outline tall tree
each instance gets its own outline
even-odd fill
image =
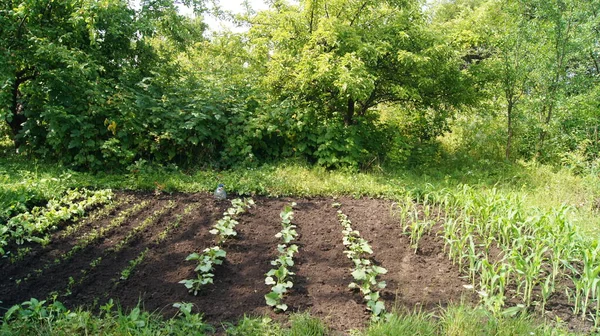
[[[440,43],[435,34],[428,29],[419,2],[410,0],[363,0],[341,1],[305,0],[299,6],[289,5],[283,1],[275,1],[271,10],[260,13],[253,20],[250,36],[256,45],[266,45],[270,58],[264,83],[275,96],[317,106],[327,118],[339,117],[345,125],[353,125],[372,108],[383,103],[398,103],[417,108],[432,108],[447,112],[446,107],[464,102],[466,96],[458,62],[452,50]]]

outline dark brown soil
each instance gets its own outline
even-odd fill
[[[186,255],[214,245],[214,236],[208,232],[229,205],[229,201],[217,201],[207,194],[184,194],[162,195],[131,193],[119,193],[116,198],[134,197],[135,201],[127,206],[119,207],[109,216],[83,227],[80,232],[68,239],[58,239],[45,248],[33,247],[31,255],[13,265],[7,258],[0,259],[0,310],[33,297],[46,298],[54,293],[69,307],[83,305],[97,307],[111,297],[127,309],[142,303],[145,309],[171,316],[177,311],[171,306],[176,302],[191,302],[207,321],[217,326],[226,321],[234,322],[244,315],[268,315],[277,319],[285,314],[275,314],[265,303],[264,295],[270,291],[264,282],[265,274],[271,268],[270,261],[276,258],[279,239],[274,236],[281,229],[280,212],[286,204],[296,201],[294,222],[297,226],[299,253],[295,256],[294,287],[285,300],[291,311],[308,311],[327,322],[332,329],[344,333],[351,329],[364,327],[370,319],[361,295],[349,290],[351,262],[343,252],[341,227],[337,218],[337,209],[330,204],[339,202],[343,211],[373,248],[372,260],[390,271],[381,277],[388,285],[382,292],[388,309],[399,308],[433,310],[452,302],[475,301],[472,292],[462,287],[468,283],[443,253],[443,241],[435,236],[425,235],[416,251],[410,247],[408,237],[402,234],[398,219],[392,216],[390,201],[370,199],[300,199],[255,197],[256,207],[239,217],[238,237],[225,243],[226,261],[216,268],[214,284],[206,286],[197,296],[191,295],[179,281],[194,277],[194,263],[185,261]],[[109,224],[112,217],[141,200],[149,201],[148,206],[108,233],[105,238],[83,250],[66,262],[54,265],[54,259],[70,250],[85,233]],[[176,202],[176,206],[159,217],[157,221],[131,240],[124,249],[116,253],[111,249],[131,231],[157,210],[162,209],[170,201]],[[144,260],[126,281],[119,279],[122,270],[147,247],[148,251]],[[154,243],[158,237],[178,216],[182,215],[180,223],[160,244]],[[182,210],[190,204],[194,210],[186,216]],[[91,267],[90,262],[102,258],[97,267]]]

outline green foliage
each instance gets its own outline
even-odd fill
[[[217,245],[203,250],[202,254],[192,253],[186,257],[186,261],[196,261],[198,264],[194,270],[197,274],[197,279],[186,279],[179,282],[184,285],[191,292],[195,295],[200,291],[202,286],[213,283],[214,273],[214,265],[221,265],[226,256],[226,251],[221,248],[228,238],[236,236],[235,226],[239,223],[234,218],[250,209],[256,203],[250,198],[244,198],[243,200],[238,198],[231,201],[232,206],[223,213],[223,218],[213,225],[213,229],[209,232],[214,235],[219,235]]]
[[[205,249],[202,254],[194,253],[191,254],[186,257],[186,261],[196,261],[198,264],[194,270],[199,276],[195,279],[188,279],[180,281],[179,283],[184,284],[187,289],[195,295],[199,292],[202,286],[213,283],[214,274],[212,273],[215,265],[221,265],[226,256],[226,251],[222,250],[219,246],[213,246],[215,247]]]
[[[343,229],[343,244],[347,250],[343,252],[354,262],[354,268],[352,274],[354,281],[347,286],[352,289],[359,289],[364,298],[368,310],[372,312],[371,320],[377,321],[384,317],[388,318],[386,313],[385,304],[380,298],[379,290],[374,289],[382,289],[386,287],[385,281],[377,281],[377,275],[386,274],[387,270],[384,268],[373,264],[371,260],[365,257],[373,253],[372,249],[366,240],[360,237],[360,233],[352,228],[352,224],[346,215],[340,210],[338,210],[338,217]]]
[[[4,320],[0,328],[0,333],[8,335],[24,334],[51,335],[92,334],[115,335],[203,335],[210,334],[215,329],[202,321],[202,315],[191,313],[191,304],[180,303],[175,305],[180,309],[175,317],[165,320],[160,315],[147,312],[137,307],[128,312],[118,309],[114,310],[114,304],[112,300],[100,307],[100,313],[96,315],[82,309],[72,311],[65,308],[63,304],[58,301],[49,302],[36,300],[32,299],[21,304],[13,306],[4,316]]]
[[[272,285],[271,292],[265,295],[266,304],[279,311],[286,311],[288,306],[282,302],[283,297],[293,285],[290,276],[295,274],[289,270],[294,264],[293,258],[300,248],[295,244],[288,244],[297,238],[298,234],[295,229],[296,227],[292,222],[294,216],[293,207],[297,204],[293,201],[290,205],[286,205],[280,215],[282,222],[282,229],[275,236],[283,240],[283,244],[279,244],[277,248],[279,255],[277,259],[271,261],[271,265],[277,267],[272,269],[267,272],[265,280],[265,285]]]
[[[8,219],[6,223],[0,223],[0,256],[6,253],[4,247],[12,243],[20,245],[26,242],[36,242],[44,245],[49,243],[49,239],[48,232],[55,230],[59,224],[73,218],[77,218],[83,216],[85,212],[94,206],[100,205],[109,202],[113,195],[111,190],[106,190],[92,191],[84,189],[80,191],[76,189],[74,190],[69,190],[58,198],[50,199],[45,207],[35,207],[30,211],[20,213]],[[5,211],[8,213],[13,212],[15,205],[13,204]],[[23,204],[19,210],[23,210]]]

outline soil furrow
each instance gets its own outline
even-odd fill
[[[353,228],[360,231],[362,237],[368,240],[374,252],[371,259],[388,270],[387,274],[381,275],[381,279],[386,281],[387,285],[381,292],[388,308],[401,307],[410,309],[421,308],[428,310],[447,305],[450,301],[460,302],[462,295],[467,302],[475,300],[471,292],[462,287],[470,283],[461,276],[458,269],[449,260],[443,250],[444,243],[441,237],[426,234],[421,239],[417,251],[410,246],[410,238],[402,232],[399,219],[392,216],[391,207],[393,203],[384,201],[367,199],[357,200],[347,199],[342,201],[342,211],[347,214],[352,222]]]
[[[462,287],[467,283],[443,252],[443,239],[432,235],[424,235],[415,254],[397,219],[392,217],[390,201],[367,199],[304,199],[255,197],[256,207],[239,216],[238,236],[225,243],[223,247],[227,254],[224,264],[216,267],[213,285],[208,285],[195,297],[179,281],[195,277],[194,262],[184,261],[188,255],[214,245],[215,237],[208,232],[231,204],[229,200],[217,201],[208,193],[160,195],[145,193],[119,192],[118,198],[132,197],[136,200],[129,205],[120,207],[108,216],[79,228],[79,238],[108,226],[121,212],[147,200],[148,206],[108,232],[106,236],[74,254],[72,258],[46,269],[40,277],[17,285],[14,280],[33,273],[58,257],[67,255],[77,242],[74,235],[53,241],[47,248],[36,250],[36,255],[14,265],[0,265],[3,276],[0,280],[0,310],[33,297],[46,298],[53,292],[64,291],[72,278],[74,283],[83,278],[82,284],[73,286],[70,296],[58,298],[70,308],[80,305],[102,304],[106,297],[113,298],[125,308],[133,308],[141,302],[145,309],[171,316],[177,311],[171,304],[184,301],[193,303],[195,312],[202,312],[206,321],[218,327],[223,322],[234,322],[245,315],[267,315],[277,320],[289,314],[276,314],[266,303],[264,297],[271,288],[264,283],[266,272],[272,267],[270,261],[277,257],[277,246],[281,241],[274,235],[281,230],[280,213],[287,204],[297,201],[294,223],[297,227],[299,252],[294,256],[295,264],[292,268],[294,286],[284,300],[289,307],[288,312],[309,310],[314,316],[323,320],[335,331],[344,332],[351,329],[364,327],[369,321],[369,313],[361,295],[348,289],[353,264],[343,252],[342,231],[333,202],[339,202],[352,224],[371,245],[374,252],[369,258],[389,271],[380,278],[388,283],[382,292],[387,308],[405,307],[411,310],[419,306],[428,311],[461,299],[464,294],[468,301],[478,299]],[[161,216],[159,221],[143,230],[117,253],[113,249],[149,216],[166,205],[171,200],[179,205]],[[129,263],[147,249],[145,257],[128,279],[115,286],[113,281]],[[157,237],[189,205],[194,205],[194,211],[181,217],[180,225],[173,229],[159,245],[155,243]],[[90,263],[100,258],[101,262],[90,269]]]
[[[0,290],[0,295],[3,299],[2,305],[6,307],[33,297],[40,298],[45,298],[51,293],[60,291],[67,287],[70,278],[78,278],[83,270],[87,268],[92,261],[104,255],[106,249],[119,242],[122,238],[126,236],[131,229],[136,226],[150,214],[162,206],[167,201],[161,201],[154,199],[150,199],[148,205],[141,211],[110,232],[109,235],[104,237],[99,241],[87,247],[78,253],[76,257],[44,271],[42,276],[26,282],[22,282],[15,288],[14,283],[14,279],[8,283],[3,281]],[[21,277],[34,273],[37,268],[44,267],[42,263],[23,270]]]
[[[115,287],[115,282],[119,279],[120,273],[129,263],[129,261],[138,256],[140,252],[151,246],[153,242],[163,230],[171,224],[175,219],[175,215],[183,211],[185,204],[180,203],[172,208],[168,208],[169,204],[164,203],[162,208],[155,211],[150,216],[164,211],[164,213],[158,215],[155,221],[141,231],[136,233],[119,251],[112,251],[112,249],[108,249],[100,264],[89,271],[90,272],[80,279],[76,287],[72,289],[72,295],[65,299],[64,303],[68,305],[72,303],[83,302],[91,303],[104,300],[111,297]]]
[[[300,234],[299,245],[300,249],[296,259],[296,273],[292,294],[286,302],[290,305],[304,310],[308,307],[312,313],[323,318],[328,324],[337,326],[340,330],[346,330],[362,327],[368,320],[368,315],[365,311],[361,296],[353,293],[347,287],[351,280],[351,274],[352,262],[342,253],[345,249],[342,243],[342,228],[337,219],[337,209],[331,207],[332,200],[314,199],[297,200],[294,223],[298,226],[298,230]]]
[[[86,221],[96,213],[102,210],[105,207],[101,206],[91,211],[84,217],[73,223],[69,221],[70,225],[63,225],[62,229],[51,233],[51,243],[46,246],[42,246],[36,243],[26,243],[19,248],[29,248],[30,252],[25,255],[22,259],[12,263],[9,262],[9,258],[0,261],[0,272],[10,277],[17,270],[38,265],[42,262],[50,262],[70,249],[77,241],[72,235],[68,237],[61,237],[65,230],[79,222]],[[121,204],[108,214],[98,219],[98,222],[88,222],[77,230],[80,236],[109,221],[113,215],[127,206],[126,204]],[[117,195],[114,201],[118,201],[125,197]]]

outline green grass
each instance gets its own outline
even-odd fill
[[[166,319],[157,314],[146,312],[137,307],[127,312],[115,307],[111,302],[101,307],[99,314],[93,314],[88,311],[80,309],[71,312],[58,302],[49,303],[32,299],[7,313],[0,328],[0,335],[211,335],[218,332],[231,336],[314,336],[337,335],[328,329],[324,322],[305,313],[290,315],[286,322],[276,322],[267,317],[244,317],[235,324],[225,323],[217,328],[208,325],[202,320],[202,316],[193,312],[191,304],[181,304],[180,312],[172,318]],[[526,316],[508,318],[495,316],[482,309],[463,306],[455,306],[440,310],[439,317],[432,313],[426,314],[422,312],[396,312],[386,321],[374,323],[364,330],[345,331],[354,336],[406,336],[424,335],[472,336],[487,335],[507,336],[518,335],[575,335],[558,326],[543,325]]]
[[[39,203],[61,193],[66,188],[83,187],[144,190],[179,191],[186,192],[213,191],[218,183],[224,183],[227,191],[244,195],[254,194],[273,196],[338,196],[343,195],[393,198],[402,197],[409,191],[417,194],[424,190],[438,190],[444,188],[459,188],[463,183],[483,190],[495,188],[501,193],[522,195],[531,207],[550,209],[566,204],[573,207],[572,217],[587,234],[594,235],[600,234],[600,217],[596,208],[600,205],[600,177],[592,175],[577,176],[566,169],[559,169],[538,164],[521,162],[512,164],[483,160],[475,163],[449,167],[443,166],[399,171],[381,170],[366,172],[330,171],[317,167],[311,167],[293,162],[262,166],[257,168],[241,168],[222,171],[182,171],[173,166],[161,167],[143,164],[126,173],[95,173],[77,172],[56,164],[51,164],[12,155],[0,156],[0,209],[7,209],[16,199],[21,204]]]

